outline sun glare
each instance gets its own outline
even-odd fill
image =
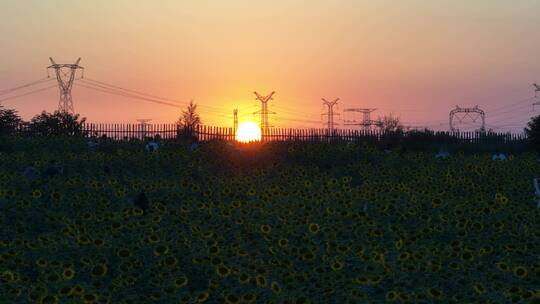
[[[240,142],[246,143],[256,141],[260,141],[261,139],[261,130],[256,123],[252,122],[245,122],[240,124],[237,130],[236,135],[236,140]]]

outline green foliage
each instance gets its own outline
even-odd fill
[[[380,130],[386,133],[402,133],[404,129],[403,125],[401,123],[401,119],[397,116],[391,114],[381,117],[383,118],[379,117],[378,121],[379,125],[378,126]]]
[[[29,130],[32,135],[43,136],[84,136],[83,125],[86,120],[86,118],[79,119],[79,114],[73,114],[66,112],[55,111],[54,113],[43,112],[33,117],[29,124]]]
[[[526,129],[525,127],[525,132],[529,141],[531,145],[536,151],[540,152],[540,114],[539,116],[533,117],[530,122],[528,122]]]
[[[190,129],[194,129],[202,123],[200,116],[197,112],[197,105],[191,100],[189,105],[187,106],[186,110],[182,111],[182,115],[178,118],[177,124],[182,126],[182,127]]]
[[[9,135],[14,133],[23,121],[22,120],[14,109],[3,109],[0,105],[0,135]]]
[[[200,116],[197,112],[197,105],[191,100],[189,105],[187,106],[186,110],[182,111],[182,115],[178,119],[176,123],[179,128],[177,132],[177,137],[183,139],[191,141],[196,140],[196,133],[195,131],[202,123]]]

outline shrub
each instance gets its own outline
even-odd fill
[[[86,120],[86,118],[79,119],[79,114],[73,114],[65,112],[56,111],[52,113],[43,112],[33,117],[29,125],[29,130],[33,135],[48,136],[84,136],[83,125]]]
[[[539,116],[533,117],[529,122],[524,130],[527,136],[529,142],[532,147],[536,150],[540,152],[540,114]]]
[[[0,135],[9,135],[14,133],[20,125],[22,123],[22,119],[20,118],[15,110],[11,109],[2,109],[0,105]]]

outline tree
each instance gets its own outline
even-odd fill
[[[191,100],[189,105],[187,106],[186,110],[182,111],[182,115],[178,118],[177,124],[182,126],[185,128],[194,129],[199,125],[202,123],[199,115],[197,112],[197,105],[193,103],[193,100]]]
[[[540,152],[540,115],[535,117],[534,117],[528,122],[527,126],[524,130],[526,135],[529,142],[536,150]]]
[[[380,116],[378,120],[379,121],[379,125],[378,126],[380,130],[387,133],[402,132],[404,128],[402,124],[401,123],[400,118],[391,114],[390,115],[386,115],[381,118]]]
[[[13,134],[17,129],[19,125],[23,122],[21,118],[20,118],[15,110],[11,109],[2,109],[0,105],[0,134]]]
[[[79,114],[72,114],[65,112],[56,111],[53,113],[48,113],[44,111],[40,114],[34,116],[30,122],[29,127],[32,134],[44,136],[84,136],[83,125],[86,120],[86,118],[79,119]]]

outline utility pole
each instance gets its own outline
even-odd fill
[[[80,57],[74,64],[58,64],[50,57],[51,64],[47,69],[48,77],[50,77],[49,73],[49,69],[54,68],[60,92],[60,96],[58,108],[60,112],[74,113],[74,109],[71,91],[75,77],[76,72],[77,68],[82,70],[82,78],[84,78],[84,68],[78,65],[81,59]]]
[[[344,112],[356,112],[361,113],[363,114],[363,118],[361,122],[359,122],[355,120],[344,120],[346,126],[347,125],[355,125],[362,126],[364,130],[368,130],[371,125],[376,125],[380,123],[377,121],[371,120],[371,118],[370,114],[377,109],[373,108],[347,108],[349,109],[344,109]]]
[[[147,122],[151,121],[153,119],[138,119],[136,120],[140,123],[141,133],[141,139],[144,140],[145,140],[146,136],[146,128]]]
[[[534,98],[536,99],[540,97],[538,96],[540,92],[540,85],[539,85],[535,83],[534,82],[533,86],[535,89],[535,94]],[[533,112],[534,110],[534,106],[539,105],[540,105],[540,101],[537,101],[533,103]]]
[[[336,105],[339,100],[339,98],[337,98],[333,101],[331,102],[327,100],[324,98],[322,98],[323,102],[323,105],[327,106],[327,112],[326,114],[324,113],[320,115],[327,115],[327,126],[329,134],[333,134],[334,126],[334,111],[333,107]]]
[[[237,131],[238,125],[238,109],[234,109],[233,111],[234,119],[233,130],[235,136]]]
[[[277,114],[274,112],[272,112],[268,110],[268,101],[274,99],[272,98],[275,93],[276,92],[273,92],[266,96],[261,95],[256,92],[253,93],[256,95],[256,100],[262,101],[261,102],[261,110],[257,111],[252,114],[260,114],[261,116],[261,127],[261,131],[263,139],[265,138],[265,137],[268,133],[268,128],[270,127],[268,121],[268,114]]]

